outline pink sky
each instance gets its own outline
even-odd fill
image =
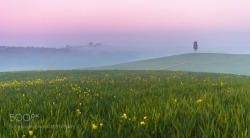
[[[157,47],[161,51],[170,47],[175,48],[179,51],[184,48],[192,51],[192,43],[197,40],[201,46],[198,50],[206,52],[211,49],[217,52],[219,47],[223,50],[235,50],[250,51],[250,41],[249,37],[250,29],[250,0],[1,0],[0,5],[0,45],[17,46],[26,46],[63,47],[67,45],[82,45],[87,44],[91,41],[98,42],[119,47],[130,47],[131,49],[140,48],[143,50],[147,47],[151,51]]]
[[[101,32],[115,32],[166,31],[172,30],[176,31],[201,30],[245,30],[250,28],[250,19],[249,15],[250,11],[250,1],[246,0],[2,0],[0,6],[0,34],[9,33],[17,34],[28,33],[67,32],[86,32],[90,33]]]

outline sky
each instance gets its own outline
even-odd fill
[[[68,44],[71,45],[77,45],[86,44],[91,41],[119,47],[124,47],[132,49],[144,49],[150,51],[157,50],[162,51],[170,49],[178,51],[192,51],[192,45],[194,41],[198,41],[199,50],[203,52],[221,52],[244,53],[250,53],[250,19],[249,15],[250,11],[250,0],[147,0],[2,0],[0,6],[0,45],[19,46],[63,47]]]

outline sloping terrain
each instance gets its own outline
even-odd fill
[[[94,69],[108,69],[129,70],[164,70],[181,71],[202,72],[226,73],[235,74],[246,75],[250,75],[250,55],[238,54],[225,54],[205,53],[198,53],[194,54],[185,54],[159,58],[139,61],[132,62],[110,66],[106,66],[97,68]]]

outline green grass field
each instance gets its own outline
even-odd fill
[[[130,138],[135,137],[250,137],[250,77],[233,75],[205,73],[193,73],[161,71],[46,71],[42,72],[18,72],[0,73],[0,101],[1,105],[0,112],[0,137],[3,138],[27,137],[48,138],[103,137],[126,137]]]
[[[181,71],[202,72],[224,73],[230,74],[249,75],[250,77],[250,55],[248,54],[232,54],[200,53],[193,54],[192,52],[191,54],[186,54],[170,56],[159,58],[138,61],[120,64],[108,66],[93,68],[94,69],[106,69],[116,70],[114,69],[123,70],[160,70]]]

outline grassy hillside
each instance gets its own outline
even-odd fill
[[[236,54],[220,54],[202,53],[198,53],[196,54],[188,54],[178,55],[166,57],[147,60],[132,62],[121,64],[116,65],[97,68],[98,69],[112,69],[133,70],[162,70],[183,71],[204,72],[226,73],[238,74],[245,75],[250,75],[250,55]]]
[[[250,136],[250,78],[246,76],[227,75],[223,74],[201,73],[171,72],[167,71],[47,71],[43,72],[18,72],[0,73],[0,101],[1,105],[0,112],[0,137],[23,138],[35,137],[39,138],[94,137],[161,137],[241,137],[246,138]]]

